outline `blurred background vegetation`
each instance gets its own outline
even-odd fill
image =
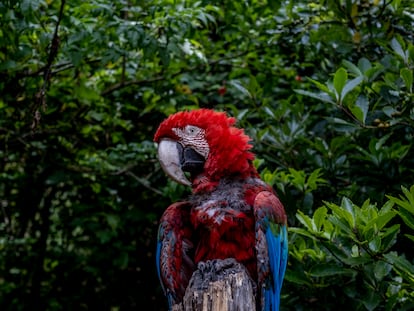
[[[414,4],[411,0],[225,1],[47,0],[3,0],[0,6],[0,310],[137,310],[147,305],[147,310],[166,310],[166,302],[157,279],[154,256],[158,219],[168,205],[188,194],[189,190],[168,180],[159,167],[152,138],[157,126],[166,116],[179,110],[206,107],[229,112],[251,137],[257,157],[256,164],[263,178],[276,189],[289,215],[290,258],[282,296],[282,310],[331,310],[344,306],[352,310],[414,310],[414,148],[414,104],[413,81],[414,59]]]

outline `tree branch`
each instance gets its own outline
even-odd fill
[[[173,305],[172,311],[220,311],[224,310],[231,311],[256,311],[256,301],[255,296],[257,293],[256,285],[249,276],[244,266],[243,266],[232,258],[228,258],[223,260],[217,259],[199,263],[197,269],[193,274],[184,296],[183,302]]]

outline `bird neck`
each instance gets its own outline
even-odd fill
[[[253,178],[260,177],[257,171],[253,165],[249,165],[249,169],[243,172],[239,172],[224,174],[219,174],[221,175],[216,174],[212,176],[205,173],[200,174],[196,176],[192,179],[192,192],[194,193],[211,192],[216,189],[218,185],[223,179],[232,180],[232,179],[237,180],[246,179],[251,177]]]

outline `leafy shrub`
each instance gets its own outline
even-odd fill
[[[354,205],[348,198],[344,197],[340,205],[332,203],[326,203],[315,211],[312,218],[299,211],[297,217],[302,227],[289,228],[293,235],[291,239],[291,269],[286,277],[288,281],[306,288],[306,296],[301,299],[309,303],[308,309],[317,309],[330,310],[338,306],[349,307],[355,310],[410,310],[414,305],[414,298],[412,290],[414,279],[414,267],[404,254],[400,254],[394,250],[400,230],[400,224],[393,222],[398,212],[394,207],[395,198],[391,198],[380,208],[366,200],[361,206]],[[399,203],[413,211],[412,199],[414,194],[414,186],[411,193],[404,188],[410,199],[397,199]],[[294,300],[301,298],[295,297],[290,300],[294,306]]]

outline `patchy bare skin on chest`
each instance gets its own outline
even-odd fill
[[[255,221],[253,207],[254,196],[257,191],[263,187],[262,182],[254,178],[241,181],[233,180],[226,182],[221,182],[213,192],[209,193],[193,195],[189,200],[192,204],[191,221],[197,232],[195,236],[202,238],[196,242],[195,262],[219,258],[235,258],[246,265],[253,276],[255,272]]]
[[[228,183],[225,182],[220,184],[213,192],[206,194],[192,196],[191,201],[193,203],[192,218],[195,227],[201,226],[205,226],[208,228],[214,227],[216,228],[222,225],[228,226],[232,223],[236,224],[244,221],[244,220],[248,214],[252,215],[252,207],[246,202],[245,197],[246,182],[234,182]]]

